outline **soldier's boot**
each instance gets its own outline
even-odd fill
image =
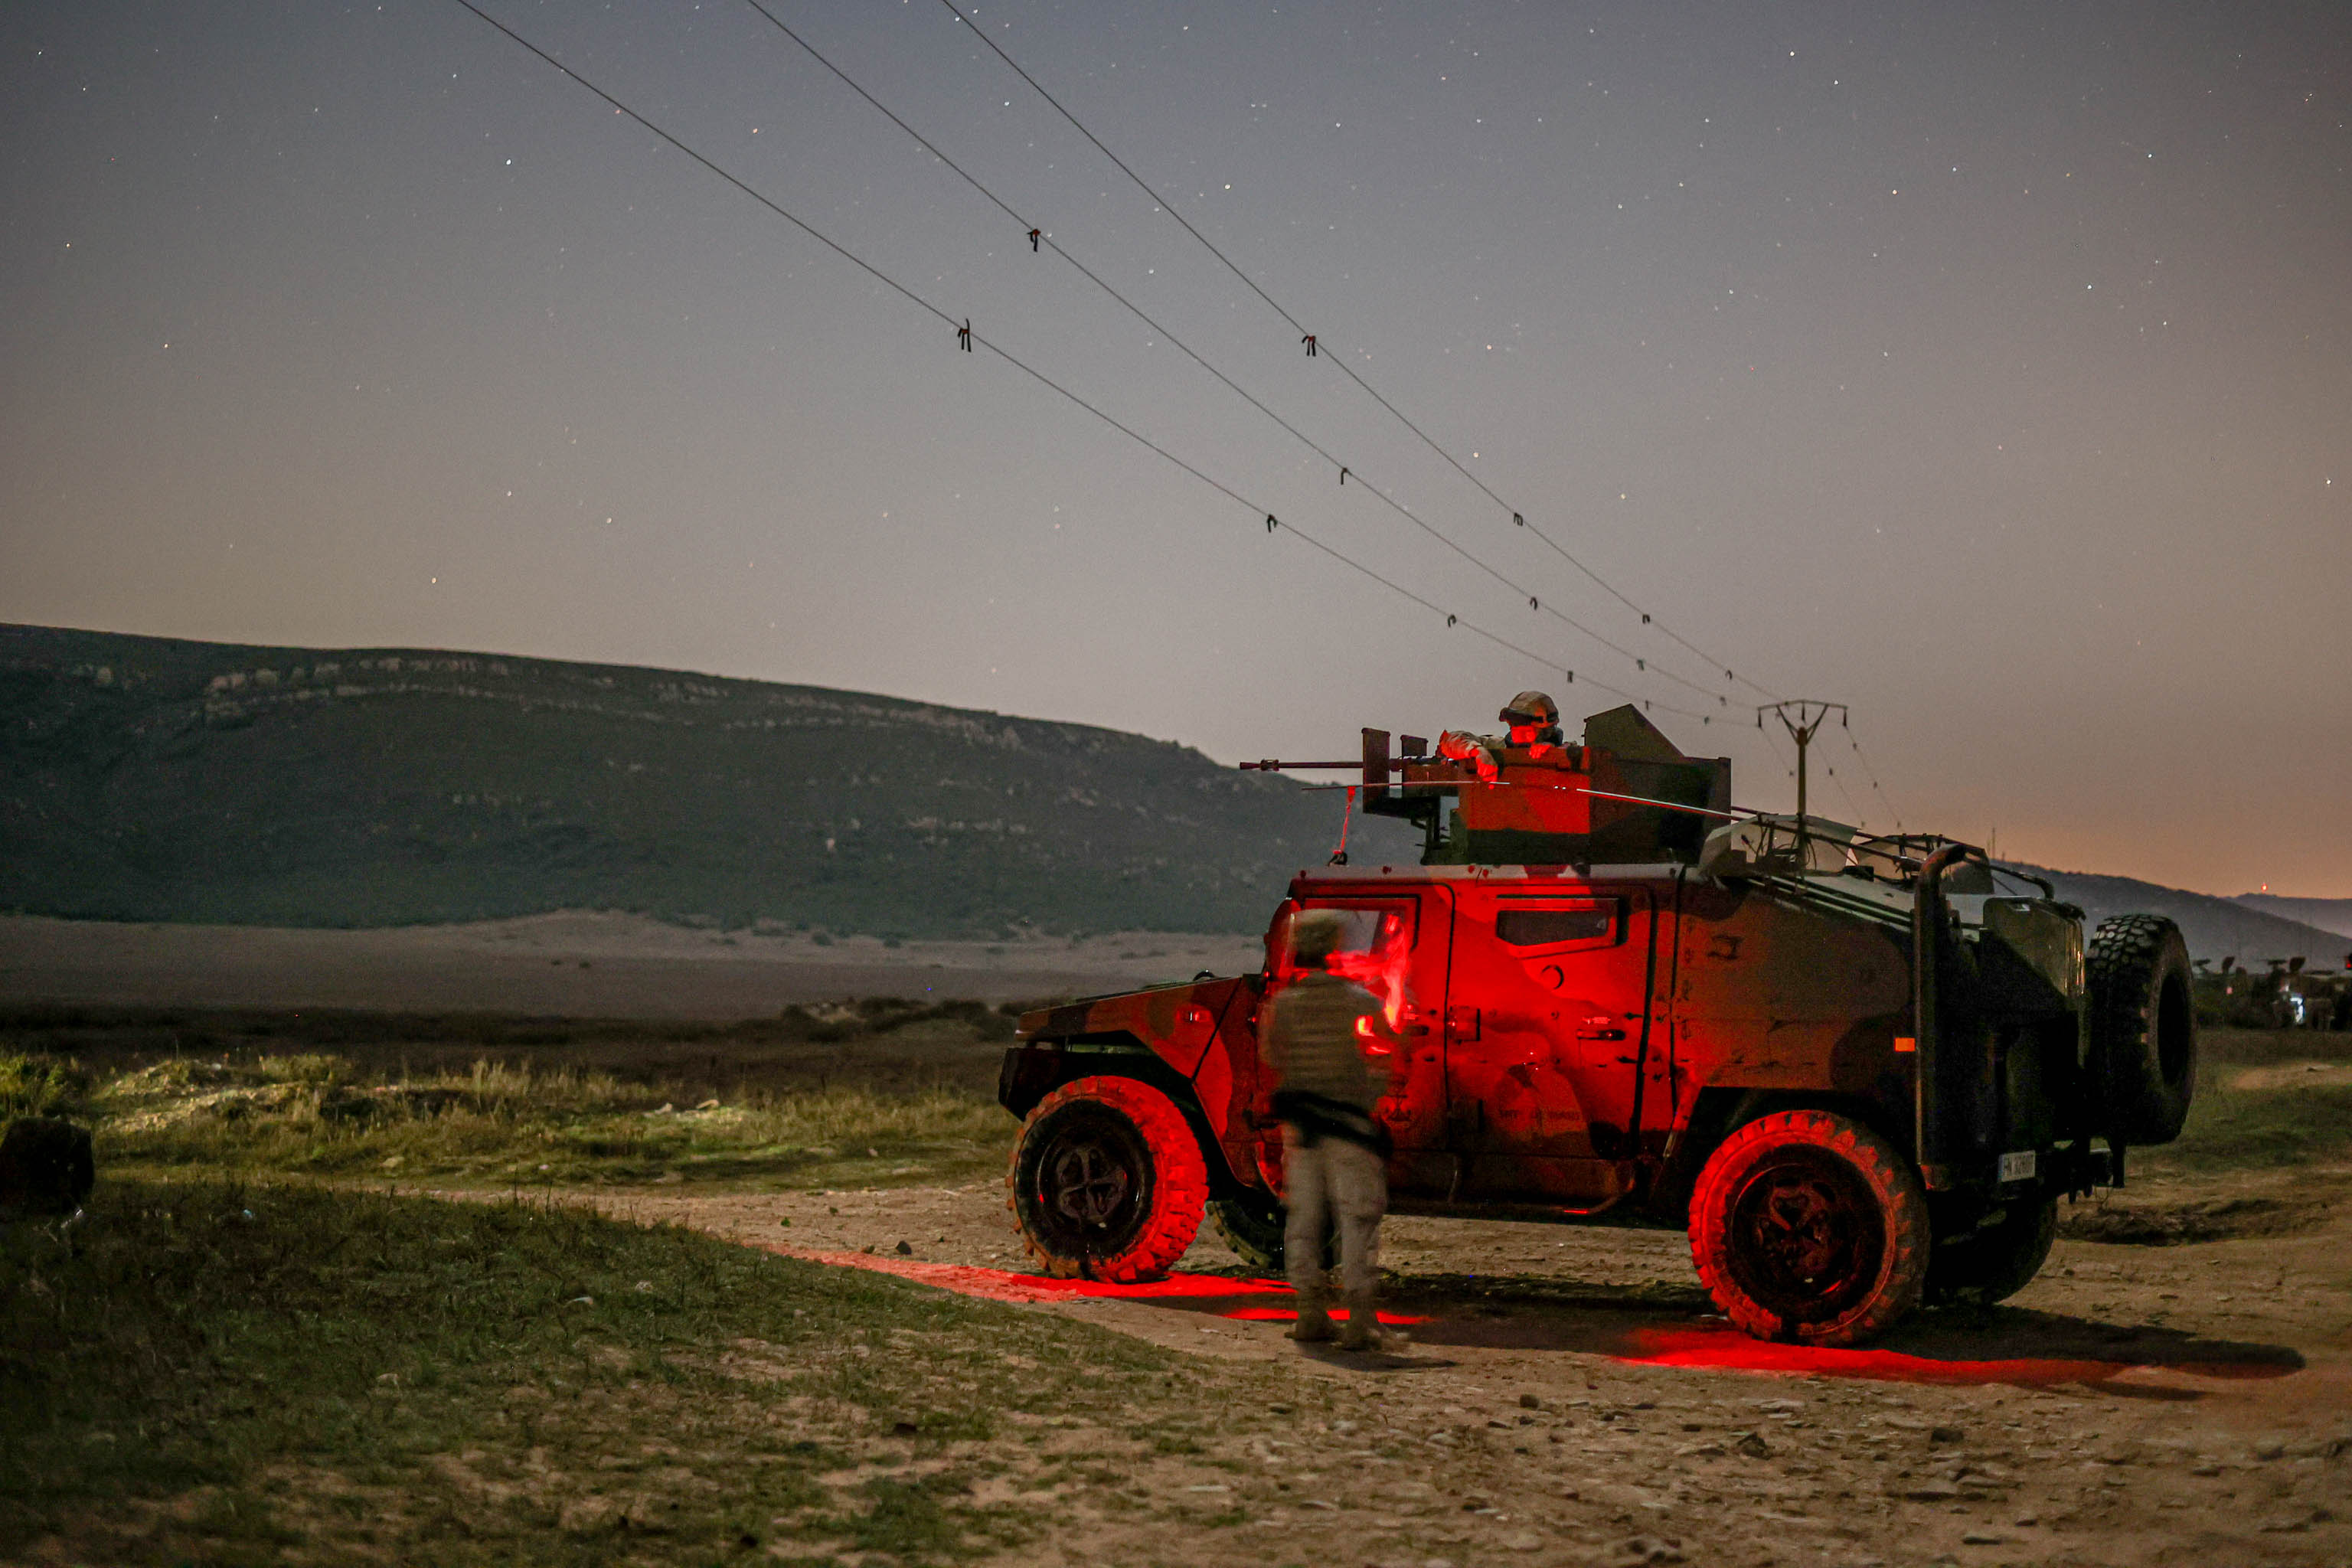
[[[1399,1349],[1406,1343],[1406,1336],[1397,1331],[1383,1328],[1378,1321],[1375,1299],[1370,1293],[1350,1296],[1348,1303],[1349,1320],[1339,1340],[1339,1347],[1347,1351],[1377,1352]]]
[[[1336,1331],[1321,1295],[1303,1292],[1299,1295],[1297,1320],[1287,1336],[1301,1343],[1327,1342],[1334,1339]]]

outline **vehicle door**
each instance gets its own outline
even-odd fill
[[[1299,909],[1337,910],[1348,920],[1346,938],[1329,963],[1330,970],[1362,985],[1381,1001],[1385,1018],[1398,1043],[1392,1047],[1368,1030],[1363,1045],[1376,1080],[1389,1078],[1398,1052],[1404,1058],[1403,1088],[1377,1103],[1373,1113],[1388,1129],[1395,1145],[1390,1173],[1392,1189],[1420,1190],[1451,1172],[1444,1152],[1446,1108],[1443,1026],[1451,925],[1450,890],[1440,886],[1378,891],[1304,894]],[[1296,976],[1286,929],[1277,931],[1268,1001]]]
[[[1537,891],[1523,882],[1481,881],[1461,889],[1457,899],[1444,1036],[1448,1144],[1461,1162],[1457,1195],[1466,1199],[1585,1204],[1615,1198],[1630,1184],[1652,991],[1654,905],[1649,889],[1639,885],[1575,884]]]

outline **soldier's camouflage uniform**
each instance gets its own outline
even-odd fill
[[[1260,1021],[1260,1053],[1276,1077],[1275,1109],[1285,1123],[1286,1270],[1299,1300],[1298,1339],[1328,1338],[1324,1258],[1326,1224],[1336,1219],[1349,1326],[1342,1342],[1352,1348],[1377,1348],[1381,1342],[1376,1321],[1378,1226],[1386,1208],[1385,1132],[1370,1113],[1381,1090],[1364,1058],[1360,1019],[1374,1037],[1391,1040],[1379,1000],[1361,986],[1327,972],[1310,969],[1277,995]]]

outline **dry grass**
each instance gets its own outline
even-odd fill
[[[151,1174],[294,1175],[345,1181],[366,1177],[481,1187],[697,1182],[749,1189],[962,1182],[996,1172],[1014,1125],[992,1101],[997,1067],[1013,1023],[1003,1007],[870,998],[725,1025],[425,1015],[60,1008],[0,1011],[0,1113],[63,1112],[92,1125],[107,1168]]]
[[[681,1104],[677,1084],[627,1082],[605,1072],[575,1068],[529,1068],[482,1061],[468,1068],[372,1079],[341,1057],[304,1053],[233,1063],[169,1060],[89,1082],[83,1095],[106,1168],[122,1172],[396,1178],[401,1181],[495,1186],[698,1182],[749,1188],[965,1181],[1000,1168],[1013,1123],[995,1104],[944,1087],[896,1095],[840,1086],[799,1092],[745,1090],[731,1103],[714,1098]]]

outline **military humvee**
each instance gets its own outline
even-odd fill
[[[1385,731],[1364,732],[1364,807],[1422,826],[1422,864],[1301,870],[1273,918],[1262,972],[1106,996],[1027,1014],[1001,1069],[1000,1101],[1024,1122],[1009,1171],[1010,1205],[1033,1255],[1053,1274],[1135,1281],[1169,1269],[1208,1216],[1244,1258],[1271,1271],[1282,1267],[1282,1146],[1255,1038],[1259,1009],[1293,977],[1286,933],[1301,910],[1341,910],[1353,935],[1334,965],[1376,992],[1406,1056],[1403,1089],[1376,1109],[1390,1134],[1392,1212],[1686,1227],[1700,1278],[1731,1321],[1758,1337],[1840,1346],[1879,1333],[1921,1302],[2000,1300],[2030,1281],[2051,1250],[2057,1200],[2124,1181],[2126,1149],[2173,1140],[2189,1107],[2197,1048],[2189,960],[2179,931],[2160,915],[2117,916],[2085,939],[2082,911],[1971,846],[1935,837],[1873,837],[1835,823],[1731,811],[1728,760],[1685,757],[1630,706],[1588,720],[1582,743],[1505,751],[1491,780],[1408,735],[1395,757]]]

